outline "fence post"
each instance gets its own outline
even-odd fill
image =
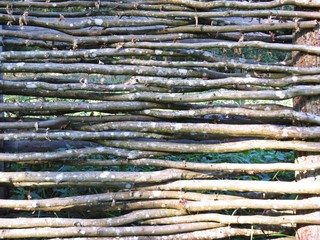
[[[320,115],[320,96],[305,96],[301,97],[294,97],[293,103],[295,110],[299,111],[312,113]],[[297,29],[295,35],[294,39],[294,43],[298,44],[302,44],[310,46],[320,46],[320,28],[318,27],[313,30],[307,30]],[[293,54],[293,62],[295,66],[300,67],[320,67],[320,56],[302,54],[298,52]],[[308,226],[299,226],[296,235],[297,240],[311,240],[320,239],[320,225],[310,225]],[[320,184],[320,173],[319,169],[314,171],[307,171],[304,173],[301,172],[296,175],[296,179],[299,181],[303,181],[307,184],[313,184],[315,183]],[[296,162],[303,163],[311,163],[320,162],[320,155],[318,155],[306,152],[298,152],[297,155]],[[320,217],[320,212],[313,212],[313,214]],[[309,196],[301,196],[304,198],[311,197]]]

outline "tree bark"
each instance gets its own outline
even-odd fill
[[[320,114],[320,96],[300,96],[293,99],[294,107],[297,111],[306,112],[314,114]],[[319,27],[313,30],[305,30],[305,29],[295,32],[294,42],[297,44],[304,44],[308,46],[320,46],[320,31]],[[307,55],[300,52],[294,52],[293,57],[294,65],[297,67],[302,67],[319,68],[320,64],[320,60],[319,56],[313,55]],[[307,226],[302,226],[297,230],[296,237],[299,240],[309,240],[320,239],[320,225],[305,225]],[[299,172],[296,176],[298,181],[303,181],[307,184],[315,185],[316,184],[320,184],[320,172],[318,169],[313,171],[304,171],[303,173]],[[313,153],[307,152],[298,152],[296,162],[299,163],[315,163],[320,162],[320,156]],[[320,211],[311,213],[315,216],[318,216],[320,219]],[[308,197],[307,195],[302,197]],[[320,202],[320,197],[318,197],[318,198]]]

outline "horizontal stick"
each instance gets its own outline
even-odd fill
[[[165,240],[188,239],[202,239],[207,240],[218,239],[229,238],[235,236],[244,236],[251,237],[257,235],[261,235],[265,237],[269,235],[272,237],[274,234],[285,233],[287,232],[286,229],[277,228],[276,230],[264,229],[260,227],[260,229],[246,228],[234,228],[229,226],[227,227],[221,227],[213,229],[198,231],[194,231],[186,233],[175,234],[162,236],[139,236],[139,240]],[[81,240],[114,240],[114,238],[98,238],[81,238]],[[133,237],[118,237],[117,240],[136,240],[136,237],[132,236]],[[53,240],[71,240],[71,238],[54,238]],[[293,238],[277,239],[280,240],[295,240],[295,237],[291,237]]]
[[[194,109],[190,110],[157,110],[151,109],[139,111],[135,112],[138,114],[150,116],[165,119],[177,119],[190,117],[203,116],[213,114],[222,114],[228,116],[243,116],[257,118],[261,119],[266,118],[274,118],[291,119],[297,122],[306,122],[314,124],[320,125],[320,116],[310,113],[299,112],[292,110],[287,109],[281,110],[268,110],[267,105],[264,110],[258,110],[248,109],[244,107],[218,107],[213,106],[209,108]]]
[[[7,172],[1,173],[0,183],[10,184],[14,184],[17,182],[33,182],[33,184],[40,183],[46,183],[44,182],[59,184],[59,183],[68,182],[71,184],[74,182],[78,183],[81,182],[101,182],[102,185],[105,182],[127,182],[142,183],[146,182],[150,183],[155,182],[164,182],[172,180],[183,179],[210,178],[215,177],[208,174],[193,172],[187,170],[173,169],[165,169],[165,170],[149,172],[119,172],[103,171],[71,172]]]
[[[172,217],[167,217],[148,220],[143,221],[142,224],[154,225],[165,224],[172,224],[192,222],[196,222],[200,221],[201,222],[209,221],[217,222],[225,224],[252,224],[275,225],[279,225],[288,224],[292,226],[296,224],[320,224],[320,218],[311,214],[299,215],[285,215],[277,216],[255,215],[248,216],[234,215],[230,216],[221,214],[208,213],[206,214],[202,214]]]
[[[76,218],[19,218],[19,220],[11,218],[0,218],[0,228],[14,229],[42,227],[49,227],[53,228],[60,227],[72,227],[76,226],[89,227],[102,227],[121,226],[130,224],[139,221],[149,219],[164,217],[184,215],[187,212],[173,209],[151,209],[149,210],[140,210],[136,211],[116,217],[110,218],[88,219]]]
[[[36,110],[47,111],[45,110],[54,111],[56,110],[61,111],[71,112],[84,111],[119,111],[134,110],[148,108],[162,108],[162,107],[166,108],[168,106],[165,104],[143,102],[132,101],[128,102],[100,102],[96,103],[74,102],[61,102],[55,101],[57,102],[33,102],[11,103],[0,103],[0,111],[29,111]]]
[[[192,43],[183,43],[179,42],[173,43],[146,42],[139,41],[141,42],[132,43],[128,42],[123,44],[122,48],[140,48],[161,49],[165,50],[174,49],[191,49],[189,50],[197,49],[220,48],[232,49],[233,48],[247,48],[245,47],[251,48],[268,49],[286,51],[300,51],[306,53],[320,55],[320,47],[314,46],[309,46],[297,44],[270,43],[262,41],[247,41],[239,42],[223,41]]]
[[[254,149],[275,150],[293,150],[297,151],[320,152],[320,143],[315,142],[299,141],[288,141],[266,140],[245,140],[241,141],[224,143],[214,144],[193,144],[162,142],[154,141],[150,142],[140,141],[118,141],[107,140],[103,141],[99,141],[99,143],[107,146],[118,147],[116,148],[136,149],[150,151],[154,151],[176,153],[218,153],[237,152],[250,150]]]
[[[83,126],[82,130],[92,131],[115,130],[123,130],[147,132],[152,132],[162,134],[191,133],[214,134],[236,137],[258,137],[280,139],[297,139],[320,138],[320,127],[289,127],[278,125],[256,124],[243,124],[239,125],[233,124],[188,123],[160,122],[140,122],[120,122],[114,123],[114,122],[99,124],[91,126]]]
[[[68,237],[101,236],[110,236],[114,237],[125,236],[153,235],[171,234],[187,232],[201,230],[206,229],[217,228],[223,226],[222,224],[214,223],[202,223],[198,222],[200,223],[182,224],[170,225],[163,227],[146,226],[122,227],[77,227],[55,228],[48,227],[40,228],[18,229],[0,229],[1,237],[7,239],[16,239],[28,237],[39,237],[43,238],[54,237]]]
[[[216,194],[207,194],[191,192],[175,191],[136,191],[126,191],[110,192],[98,194],[84,195],[59,198],[36,199],[24,200],[0,199],[1,208],[6,209],[10,209],[20,211],[66,211],[88,206],[112,205],[112,202],[124,201],[125,200],[131,201],[136,200],[165,199],[183,199],[193,201],[199,201],[207,199],[208,201],[240,199],[244,199],[244,197],[230,195]]]
[[[320,168],[320,163],[299,164],[297,163],[262,163],[256,164],[252,163],[248,164],[236,163],[201,163],[184,161],[174,161],[158,159],[148,158],[141,158],[143,159],[125,160],[107,160],[109,161],[91,159],[81,160],[76,161],[70,160],[60,160],[65,164],[69,164],[83,166],[120,166],[154,166],[172,168],[185,169],[197,171],[203,171],[232,172],[239,172],[243,173],[252,174],[266,172],[291,171],[313,171]],[[276,158],[273,160],[277,160]]]
[[[164,156],[169,154],[159,152],[145,151],[130,151],[122,149],[117,148],[103,147],[89,147],[85,148],[77,149],[64,150],[56,152],[51,152],[48,154],[45,152],[18,153],[0,153],[0,157],[1,161],[6,162],[22,162],[47,161],[52,161],[60,159],[76,157],[76,158],[88,156],[93,155],[111,155],[128,158],[128,159],[155,156]]]
[[[174,17],[195,18],[207,18],[240,17],[246,17],[250,18],[254,17],[265,18],[271,16],[275,19],[280,18],[286,18],[293,19],[294,17],[298,17],[308,19],[320,19],[320,13],[312,11],[306,11],[274,10],[273,9],[267,10],[261,10],[255,9],[255,11],[245,10],[232,10],[224,11],[220,9],[217,11],[206,11],[196,12],[183,10],[179,11],[167,11],[163,10],[158,12],[156,11],[149,11],[129,10],[117,10],[117,9],[105,11],[104,9],[95,9],[90,11],[75,12],[77,11],[69,12],[64,11],[60,12],[50,12],[32,11],[28,11],[28,16],[33,16],[51,18],[59,18],[61,13],[65,18],[76,18],[92,16],[104,16],[108,15],[113,16],[117,15],[122,16],[139,16],[159,18],[170,18]],[[18,15],[22,15],[24,11],[13,9],[13,14]],[[172,5],[170,6],[179,7],[176,5]],[[118,6],[119,9],[122,7]],[[164,8],[168,6],[167,4]]]
[[[122,94],[110,96],[106,96],[103,100],[114,101],[149,101],[161,103],[162,102],[202,102],[218,100],[235,100],[246,99],[259,100],[257,99],[266,100],[280,100],[289,99],[298,96],[312,96],[320,94],[320,88],[317,84],[317,86],[292,86],[287,89],[283,90],[255,90],[249,91],[233,90],[229,90],[223,89],[200,92],[197,94],[173,93],[165,93],[145,92]]]
[[[172,139],[173,136],[158,134],[137,132],[127,131],[120,131],[96,132],[74,131],[66,131],[52,132],[47,129],[45,133],[34,132],[6,133],[0,133],[0,140],[6,140],[4,141],[15,140],[48,140],[46,141],[55,140],[86,140],[91,141],[89,140],[114,139],[119,139],[142,138],[167,139]],[[32,127],[30,122],[30,128],[34,128],[37,131],[39,127],[36,122]],[[2,126],[8,126],[4,123],[0,124],[0,130]]]
[[[260,32],[258,31],[267,32],[281,30],[287,30],[306,29],[311,29],[317,26],[317,21],[302,21],[297,23],[293,22],[289,23],[265,24],[259,23],[261,24],[241,25],[233,25],[221,26],[199,25],[190,25],[175,27],[169,27],[164,29],[161,33],[178,33],[176,32],[185,33],[211,33],[242,32]]]
[[[77,29],[95,27],[111,28],[114,27],[126,27],[145,26],[162,25],[173,26],[177,26],[190,24],[190,21],[185,20],[165,19],[142,19],[120,20],[122,19],[113,20],[102,18],[79,19],[70,23],[66,23],[62,21],[56,22],[45,20],[40,18],[36,18],[31,16],[26,17],[28,27],[29,26],[43,27],[47,28],[60,30],[69,29]],[[19,16],[15,15],[3,14],[0,13],[0,22],[6,22],[11,21],[11,25],[19,25]]]
[[[296,0],[274,0],[264,3],[266,2],[256,2],[252,3],[246,2],[231,1],[227,2],[223,1],[205,2],[200,2],[192,0],[153,0],[149,1],[148,2],[148,3],[157,4],[176,4],[183,5],[189,7],[200,9],[223,8],[223,7],[240,9],[244,8],[245,9],[258,9],[273,8],[282,6],[287,5],[292,5],[308,7],[320,7],[320,3],[316,2],[307,2]]]
[[[115,206],[104,206],[105,211],[125,210],[150,209],[159,208],[170,209],[185,210],[189,213],[193,213],[213,211],[234,209],[264,209],[268,210],[272,209],[279,210],[318,210],[320,207],[319,198],[315,197],[311,198],[302,200],[259,199],[228,200],[214,201],[198,201],[170,200],[166,199],[158,200],[141,201],[133,202],[116,203]],[[256,185],[260,184],[258,180]]]
[[[63,59],[74,58],[80,58],[93,59],[110,56],[143,56],[147,55],[164,56],[177,56],[182,55],[175,51],[166,51],[160,50],[162,51],[152,49],[134,48],[122,48],[118,49],[114,48],[106,48],[102,49],[80,49],[76,51],[68,50],[63,50],[57,51],[53,50],[47,51],[20,51],[0,52],[0,61],[18,60],[22,60],[31,59],[35,60],[40,59],[54,59],[54,58],[58,59],[63,58]]]
[[[68,121],[67,120],[66,118],[56,118],[54,119],[47,120],[32,122],[18,122],[20,121],[14,122],[0,122],[0,129],[21,129],[32,128],[36,129],[41,128],[48,128],[52,129],[59,128]],[[1,132],[0,134],[1,136]]]
[[[231,77],[219,79],[205,79],[207,80],[199,79],[189,79],[173,78],[149,77],[137,76],[133,77],[126,82],[131,85],[140,84],[147,84],[147,85],[163,87],[168,88],[181,87],[204,88],[208,89],[215,88],[219,88],[230,85],[244,85],[263,86],[280,87],[284,87],[292,85],[297,85],[305,83],[309,83],[320,84],[320,75],[295,76],[291,76],[280,78],[272,78],[272,73],[270,76],[271,78],[260,78],[248,76],[242,77]]]
[[[140,75],[153,76],[155,75],[167,77],[215,77],[215,74],[211,74],[208,72],[203,72],[203,73],[193,70],[171,68],[153,67],[146,66],[116,65],[110,65],[88,64],[75,63],[70,65],[69,64],[49,63],[1,63],[0,70],[6,72],[15,72],[38,73],[65,73],[63,74],[72,73],[84,73],[93,74],[116,75]]]
[[[200,191],[204,190],[213,191],[236,191],[240,192],[251,191],[265,192],[287,194],[320,194],[320,186],[315,185],[306,185],[305,182],[300,182],[260,181],[254,181],[224,180],[180,180],[177,181],[161,185],[141,188],[141,190],[165,190],[169,191],[172,190],[195,190]],[[320,207],[320,202],[318,202],[318,207]]]

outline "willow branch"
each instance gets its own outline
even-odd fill
[[[150,151],[154,151],[170,153],[218,153],[237,152],[250,150],[254,149],[273,150],[293,150],[297,151],[320,152],[320,143],[315,142],[299,141],[288,141],[266,140],[247,140],[235,142],[222,143],[216,144],[194,144],[162,142],[152,141],[148,142],[142,141],[118,141],[106,140],[104,141],[99,141],[99,143],[108,146],[120,148],[132,149]]]
[[[293,226],[296,224],[320,224],[320,220],[319,217],[310,214],[300,215],[286,215],[276,216],[256,215],[248,216],[234,215],[230,216],[221,214],[206,213],[208,214],[186,215],[188,216],[167,217],[155,219],[147,220],[143,221],[142,224],[154,225],[165,224],[171,224],[196,222],[200,221],[201,222],[218,222],[224,224],[252,224],[275,225],[284,225],[284,224]]]
[[[168,77],[211,77],[215,78],[218,76],[216,74],[209,71],[201,72],[194,70],[171,68],[142,66],[122,65],[124,66],[116,65],[110,65],[88,64],[75,63],[71,65],[65,64],[52,63],[48,64],[40,63],[4,63],[0,66],[0,70],[6,72],[16,72],[39,73],[62,73],[66,74],[71,73],[83,73],[94,74],[117,75],[138,75],[155,76],[153,75]],[[301,71],[306,72],[310,74],[315,72],[315,70],[300,69]],[[227,74],[221,74],[217,77],[221,77],[221,75],[231,76]]]
[[[117,14],[121,16],[139,16],[159,18],[183,17],[188,18],[209,18],[245,17],[251,18],[253,17],[266,18],[270,16],[277,18],[286,18],[293,19],[294,17],[298,17],[308,19],[320,19],[320,13],[316,12],[309,11],[301,11],[271,10],[273,9],[267,10],[260,10],[256,9],[253,11],[247,10],[249,11],[237,10],[238,11],[232,10],[224,11],[219,9],[219,11],[197,12],[175,11],[162,11],[158,12],[154,11],[144,11],[132,10],[122,11],[112,10],[108,13],[116,15]],[[40,16],[41,12],[34,12],[36,13],[29,12],[29,15],[36,15]],[[50,16],[59,17],[59,14],[53,15],[48,13],[48,17]],[[94,13],[99,15],[99,12]]]
[[[62,127],[67,121],[67,119],[65,118],[57,118],[55,119],[45,120],[41,121],[31,122],[24,122],[20,121],[14,122],[0,122],[0,129],[17,129],[38,128],[43,128],[58,129]],[[1,133],[0,133],[1,136],[3,134]]]
[[[40,152],[22,153],[0,153],[1,161],[6,162],[22,162],[45,161],[52,161],[60,159],[76,157],[84,157],[92,155],[112,155],[126,158],[131,159],[144,157],[157,156],[163,156],[168,155],[160,152],[144,151],[130,151],[122,149],[106,147],[90,147],[88,148],[65,150],[56,152],[52,152],[49,154]]]
[[[189,213],[193,213],[213,211],[235,209],[260,209],[291,210],[316,210],[320,208],[319,202],[319,198],[308,198],[310,199],[298,200],[288,200],[254,199],[234,200],[212,201],[192,201],[170,200],[155,200],[143,201],[120,203],[113,206],[103,208],[107,211],[124,210],[148,209],[161,208],[167,209],[170,208],[180,210],[184,210]]]
[[[205,2],[200,2],[192,0],[155,0],[151,1],[148,1],[148,3],[157,4],[177,4],[199,9],[204,9],[219,8],[223,7],[241,9],[260,9],[273,8],[282,6],[287,5],[292,5],[308,7],[320,7],[320,3],[316,2],[308,2],[296,0],[275,0],[267,2],[255,2],[251,3],[247,2],[229,1],[227,2],[223,1]]]
[[[172,43],[162,43],[154,42],[156,43],[141,42],[131,43],[130,42],[124,43],[123,48],[139,48],[162,49],[192,49],[190,50],[197,49],[220,48],[244,48],[246,47],[251,48],[268,49],[286,51],[300,51],[306,53],[318,55],[320,54],[320,47],[295,44],[268,43],[261,41],[254,41],[232,42],[222,41],[212,42],[182,43],[178,42]]]
[[[229,226],[227,227],[221,227],[214,229],[205,230],[199,231],[195,231],[187,233],[183,233],[163,236],[139,236],[139,240],[165,240],[188,239],[200,239],[207,240],[218,239],[229,238],[235,236],[244,236],[251,237],[257,235],[261,235],[266,236],[283,232],[286,232],[286,229],[269,230],[269,229],[235,228]],[[134,240],[134,237],[122,237],[118,240]],[[81,240],[98,240],[101,238],[81,238]],[[56,238],[53,240],[72,240],[69,238]],[[281,240],[293,240],[296,238],[287,238],[285,239],[278,239]],[[114,240],[111,238],[103,238],[103,240]]]
[[[179,17],[190,18],[195,19],[196,17],[201,18],[212,18],[235,17],[246,17],[251,18],[253,17],[266,18],[270,16],[277,18],[286,18],[293,19],[294,17],[298,17],[308,19],[319,19],[320,15],[318,12],[310,11],[306,11],[274,10],[260,10],[250,11],[242,10],[236,11],[232,10],[224,11],[209,11],[207,12],[203,11],[199,12],[187,11],[165,11],[165,10],[157,12],[158,11],[152,11],[126,10],[121,10],[113,9],[108,10],[104,9],[95,9],[79,12],[74,11],[72,12],[54,12],[28,11],[28,15],[31,16],[51,18],[59,18],[61,13],[65,18],[70,18],[94,16],[104,16],[108,15],[115,16],[139,16],[143,17],[164,18],[170,18]],[[21,15],[25,12],[13,9],[12,14],[17,15]],[[171,5],[173,7],[179,7],[176,5]],[[5,11],[0,11],[0,13],[5,13]],[[164,8],[168,6],[170,5],[165,5],[164,4]]]
[[[217,90],[212,90],[208,92],[202,92],[195,94],[173,93],[163,93],[145,92],[122,94],[110,96],[105,96],[104,100],[111,101],[140,101],[163,102],[202,102],[218,100],[231,100],[250,99],[277,100],[282,100],[292,98],[298,96],[314,96],[320,94],[320,87],[315,85],[316,86],[301,85],[303,86],[293,86],[283,90],[254,90],[250,91],[232,90],[221,89]],[[178,70],[182,72],[182,69]],[[317,72],[320,71],[318,68]]]
[[[95,93],[111,91],[111,92],[122,91],[136,92],[143,91],[152,91],[156,92],[161,91],[167,92],[168,90],[164,88],[141,85],[135,84],[137,85],[117,84],[108,85],[98,84],[76,83],[60,84],[56,84],[41,82],[34,81],[28,82],[21,82],[5,80],[0,80],[0,84],[4,92],[7,89],[12,91],[13,89],[19,93],[19,89],[31,89],[34,91],[40,90],[57,91],[63,91],[64,93],[70,90],[91,91],[95,92]],[[35,91],[33,95],[38,95]]]
[[[89,227],[110,227],[127,225],[136,222],[148,219],[168,217],[173,216],[177,216],[186,214],[186,212],[173,209],[151,209],[147,210],[142,210],[134,211],[130,213],[122,215],[118,217],[99,219],[84,219],[76,218],[78,219],[64,218],[19,218],[19,222],[15,219],[9,218],[0,218],[0,228],[5,228],[14,229],[44,227],[49,227],[53,228],[62,227],[72,227],[76,226]]]
[[[130,42],[134,40],[141,41],[153,42],[162,41],[174,41],[182,39],[190,39],[200,37],[193,34],[169,34],[147,35],[136,35],[132,34],[123,36],[122,35],[118,36],[117,35],[113,36],[109,36],[105,37],[106,36],[84,37],[74,37],[69,35],[55,34],[38,34],[36,35],[31,33],[14,31],[7,30],[3,30],[0,32],[0,36],[5,37],[10,37],[26,39],[31,40],[54,41],[54,42],[69,43],[70,45],[70,49],[77,46],[79,47],[90,44],[95,46],[96,49],[97,44],[107,44],[123,42]]]
[[[69,58],[80,58],[91,59],[91,58],[95,59],[100,57],[129,56],[144,56],[148,55],[149,56],[153,55],[158,56],[182,56],[178,52],[172,51],[168,51],[138,48],[132,48],[126,49],[122,48],[118,49],[112,48],[106,48],[102,49],[91,49],[87,50],[85,49],[81,49],[76,51],[68,50],[69,51],[64,50],[58,51],[54,50],[48,51],[20,51],[0,52],[0,61],[16,60],[35,59],[33,60],[39,59],[58,58],[56,59],[64,58],[62,59]]]
[[[284,66],[274,65],[262,63],[258,64],[246,63],[236,62],[230,61],[232,62],[218,62],[212,63],[202,62],[184,61],[186,62],[176,61],[167,62],[169,61],[144,60],[132,59],[130,60],[124,60],[112,61],[113,64],[121,64],[129,66],[131,64],[144,66],[148,66],[167,67],[167,68],[172,67],[197,69],[201,71],[201,68],[207,69],[224,68],[228,69],[229,68],[241,69],[249,71],[250,70],[268,72],[266,73],[278,72],[298,74],[319,74],[320,72],[319,70],[311,68],[298,67]]]
[[[11,140],[49,140],[47,141],[54,140],[91,140],[114,139],[122,139],[139,138],[170,139],[174,138],[171,136],[159,134],[145,133],[137,132],[121,131],[97,132],[71,131],[50,132],[48,129],[45,133],[35,132],[8,133],[0,133],[0,140],[10,141]],[[37,121],[32,127],[32,123],[27,123],[28,125],[23,127],[25,128],[28,127],[37,130],[42,126],[40,124],[40,127]],[[0,123],[0,130],[3,125],[7,130],[10,124],[6,125],[5,123]],[[17,126],[20,127],[20,125]]]
[[[267,24],[245,25],[234,25],[222,26],[196,25],[182,26],[178,27],[166,28],[162,31],[159,31],[159,33],[175,33],[179,32],[184,33],[218,33],[223,32],[221,33],[230,32],[257,32],[261,31],[266,32],[281,30],[295,30],[296,28],[303,29],[312,29],[318,25],[317,21],[304,21],[296,23],[295,22],[289,23]]]
[[[156,186],[144,187],[140,190],[168,190],[166,191],[175,190],[210,190],[223,191],[225,190],[242,192],[247,191],[251,191],[266,192],[286,194],[320,194],[320,186],[307,185],[301,182],[284,182],[276,181],[278,182],[268,181],[254,181],[224,180],[181,180],[174,182]],[[320,207],[320,203],[318,203],[318,208]]]
[[[119,172],[101,171],[79,172],[11,172],[7,172],[1,173],[0,183],[10,184],[14,184],[20,182],[33,182],[33,184],[42,183],[49,183],[58,185],[59,183],[68,182],[72,184],[72,182],[99,182],[103,185],[104,182],[127,182],[142,183],[146,182],[151,183],[155,182],[157,183],[180,179],[212,178],[211,174],[207,174],[188,171],[189,170],[171,169],[165,169],[165,170],[150,172]]]
[[[189,117],[203,116],[211,114],[223,114],[227,116],[242,116],[258,118],[276,118],[291,119],[297,122],[306,122],[319,125],[320,123],[320,116],[309,113],[299,112],[292,110],[283,110],[279,111],[275,110],[253,110],[240,107],[236,108],[226,107],[209,107],[211,108],[206,108],[190,110],[162,110],[162,111],[150,109],[136,112],[138,114],[150,116],[159,118],[172,119],[188,118]]]
[[[90,8],[98,8],[95,2],[86,1],[68,2],[56,2],[52,3],[48,2],[25,2],[27,3],[21,2],[3,1],[0,2],[0,6],[4,7],[8,6],[18,8],[46,8],[54,9],[59,8],[75,7]],[[107,8],[107,11],[113,9],[113,8],[128,9],[132,10],[137,8],[141,9],[152,10],[159,10],[161,6],[162,6],[163,10],[178,11],[185,11],[190,10],[190,8],[181,6],[171,5],[163,5],[154,4],[152,5],[144,3],[129,3],[107,2],[100,2],[98,7],[103,7]]]
[[[189,162],[185,160],[183,161],[174,161],[158,159],[148,158],[141,158],[143,159],[125,160],[110,160],[106,161],[102,160],[88,159],[75,161],[66,159],[60,161],[66,164],[69,164],[83,166],[153,166],[171,168],[186,169],[196,171],[216,171],[217,173],[222,172],[240,172],[250,174],[271,172],[286,171],[296,171],[300,172],[307,171],[313,171],[320,168],[320,164],[318,163],[301,164],[291,163],[278,163],[256,164],[227,163],[199,163]]]
[[[164,19],[158,20],[160,19],[145,19],[133,20],[135,19],[129,20],[120,20],[122,19],[113,20],[101,18],[82,19],[72,19],[75,21],[61,22],[57,23],[53,21],[44,20],[28,16],[26,19],[27,21],[27,25],[39,27],[42,27],[59,30],[62,29],[77,29],[93,27],[101,27],[105,28],[120,27],[128,27],[161,25],[174,26],[188,25],[191,22],[184,20]],[[10,24],[19,25],[19,16],[4,14],[0,14],[0,22],[5,23],[13,19]]]
[[[10,209],[20,211],[33,211],[37,210],[42,211],[57,211],[70,210],[82,207],[91,206],[91,207],[98,206],[106,205],[111,206],[115,202],[127,200],[129,201],[136,200],[165,199],[183,199],[193,201],[199,201],[207,199],[208,201],[244,199],[243,197],[237,196],[218,194],[205,194],[192,192],[174,191],[119,191],[117,192],[110,192],[98,194],[85,195],[60,198],[37,199],[25,200],[18,200],[0,199],[1,207],[4,209]]]
[[[202,223],[200,222],[198,223],[168,225],[164,227],[145,226],[123,227],[77,227],[55,228],[48,227],[40,228],[16,229],[0,229],[0,233],[2,237],[8,239],[12,238],[17,239],[17,238],[34,237],[41,237],[45,238],[52,237],[69,237],[102,236],[110,236],[114,237],[125,236],[153,235],[173,234],[201,230],[206,229],[217,228],[223,226],[222,224],[214,223]]]
[[[34,110],[45,111],[49,110],[50,111],[63,111],[67,112],[88,111],[127,111],[148,108],[164,108],[168,106],[164,104],[151,103],[145,102],[136,102],[132,101],[130,102],[106,102],[94,103],[72,102],[34,102],[12,103],[0,104],[0,111],[30,111]]]
[[[291,85],[297,85],[307,83],[320,84],[320,75],[295,76],[291,76],[280,78],[272,78],[273,74],[269,74],[271,78],[258,78],[249,76],[243,77],[233,77],[218,79],[211,80],[211,79],[206,80],[194,78],[194,79],[167,78],[155,77],[151,77],[135,76],[128,80],[127,84],[133,85],[138,84],[145,84],[153,86],[165,87],[166,88],[183,87],[202,88],[206,89],[219,88],[230,85],[245,85],[262,86],[281,87],[285,87]]]
[[[152,132],[164,134],[187,133],[219,134],[228,136],[239,137],[258,137],[280,139],[297,139],[320,138],[320,127],[290,127],[273,125],[253,124],[248,125],[220,124],[192,123],[151,122],[120,122],[114,123],[110,123],[101,124],[90,126],[85,126],[81,128],[84,130],[96,131],[107,130],[124,130],[137,131]]]

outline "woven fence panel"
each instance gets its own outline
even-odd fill
[[[0,238],[7,239],[31,238],[48,239],[203,239],[221,239],[229,237],[236,239],[293,239],[299,225],[320,225],[320,217],[314,212],[320,209],[320,184],[316,181],[320,166],[317,155],[320,150],[320,116],[316,104],[313,110],[294,107],[291,99],[313,99],[320,95],[320,69],[318,65],[320,50],[317,34],[320,5],[318,1],[223,1],[151,0],[147,1],[0,1],[1,44],[0,70],[3,74],[0,84],[4,100],[0,107],[4,117],[0,123],[0,141],[4,143],[0,159],[6,166],[6,172],[0,172],[0,187],[6,187],[9,199],[1,199]],[[314,33],[314,45],[301,40]],[[313,155],[313,161],[298,161],[307,155]],[[299,152],[300,158],[295,161],[293,152]],[[305,63],[302,57],[309,57],[312,61]]]

